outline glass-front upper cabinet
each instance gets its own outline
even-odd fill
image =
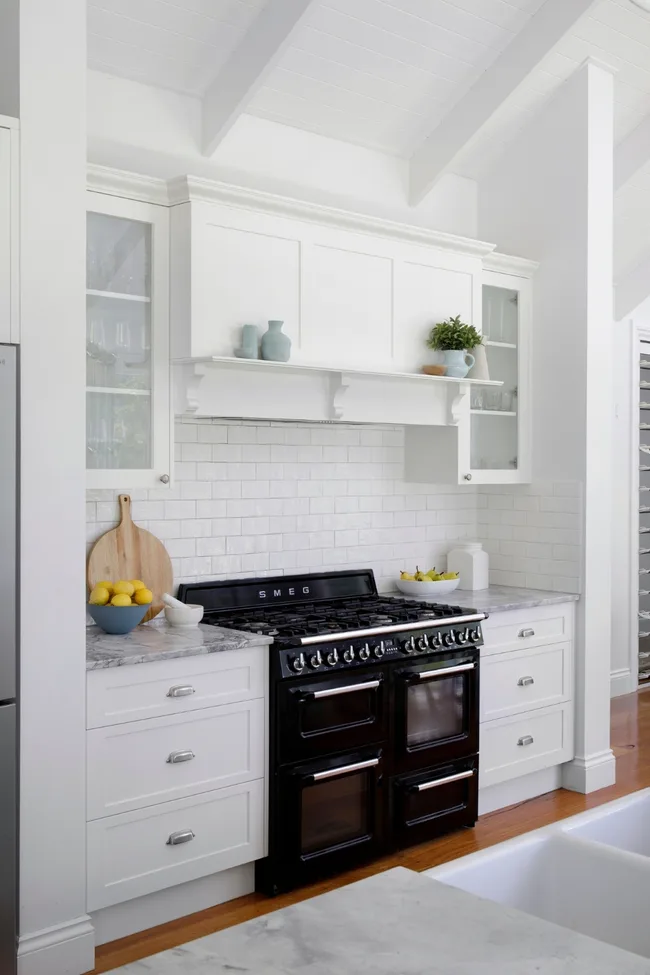
[[[472,386],[470,396],[470,468],[473,481],[480,483],[515,483],[530,480],[530,381],[529,344],[531,309],[531,283],[529,279],[499,272],[486,271],[483,276],[482,299],[482,332],[490,379],[502,382],[502,386]]]
[[[168,212],[166,208],[89,192],[87,220],[86,349],[86,462],[88,487],[101,488],[151,487],[169,483],[171,459],[171,434],[169,344]]]

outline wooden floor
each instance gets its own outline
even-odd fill
[[[650,690],[616,699],[612,703],[612,746],[617,759],[617,785],[588,796],[561,790],[482,817],[473,830],[461,831],[378,861],[368,866],[298,891],[272,899],[253,894],[97,948],[96,967],[91,975],[108,972],[115,968],[351,882],[398,865],[421,871],[590,808],[650,785]]]

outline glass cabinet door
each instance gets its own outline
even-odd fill
[[[522,455],[522,445],[527,450],[527,444],[522,436],[522,422],[527,412],[528,381],[527,372],[527,347],[524,321],[529,311],[528,280],[494,272],[485,272],[482,293],[482,329],[490,379],[502,382],[503,386],[473,386],[470,395],[470,464],[475,480],[488,483],[492,480],[499,483],[523,480],[528,459]]]
[[[155,485],[169,471],[169,416],[168,345],[166,299],[158,294],[155,262],[161,244],[158,207],[101,197],[102,210],[90,208],[87,217],[86,364],[86,462],[90,486],[122,487]]]

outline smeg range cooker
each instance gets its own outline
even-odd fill
[[[256,865],[256,889],[272,895],[349,868],[387,852],[432,839],[443,832],[475,825],[478,803],[479,662],[482,612],[379,595],[372,570],[364,570],[180,585],[179,599],[205,606],[204,622],[238,630],[266,634],[274,639],[270,649],[270,769],[268,855]]]

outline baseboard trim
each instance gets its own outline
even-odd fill
[[[635,692],[637,689],[636,681],[631,672],[630,667],[626,668],[620,668],[612,671],[610,678],[610,693],[611,697],[615,697],[624,695]]]
[[[564,788],[581,793],[587,794],[615,784],[616,778],[616,759],[610,748],[599,753],[582,758],[576,758],[563,766],[562,783]]]
[[[91,916],[97,945],[101,945],[206,909],[250,893],[254,890],[254,863],[248,863],[193,881],[178,885],[93,912]]]
[[[18,951],[18,975],[76,975],[94,968],[94,929],[91,919],[88,915],[83,915],[58,925],[20,936]]]
[[[500,809],[520,803],[544,794],[562,788],[562,766],[556,766],[542,770],[479,790],[479,815],[485,815]]]

